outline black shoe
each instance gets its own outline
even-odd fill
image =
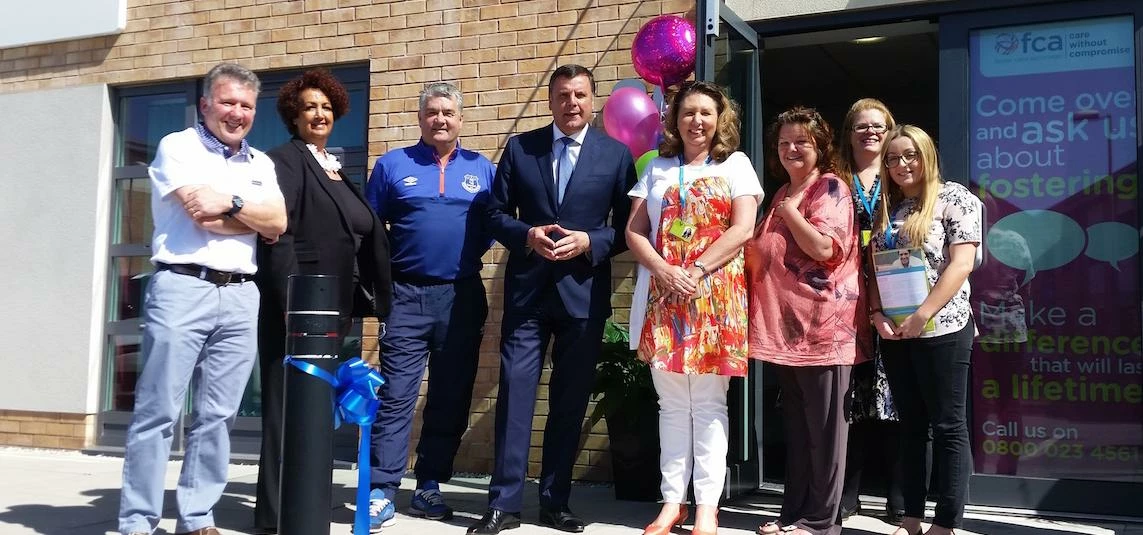
[[[861,513],[861,509],[860,502],[851,509],[847,508],[844,506],[839,507],[838,518],[839,522],[857,514]]]
[[[539,521],[543,525],[567,532],[578,533],[583,532],[586,525],[584,521],[575,515],[565,506],[561,508],[541,508],[539,514]]]
[[[894,510],[886,509],[885,519],[886,523],[893,525],[899,525],[903,518],[904,514],[904,510]]]
[[[518,513],[509,513],[493,508],[489,508],[485,514],[468,528],[467,533],[471,534],[492,535],[498,534],[502,530],[514,529],[521,527],[520,516]]]

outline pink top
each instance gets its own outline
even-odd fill
[[[744,250],[750,299],[748,344],[750,357],[787,366],[819,366],[850,365],[867,360],[871,329],[862,284],[859,240],[849,186],[835,175],[826,173],[810,186],[799,205],[800,212],[814,228],[833,241],[835,255],[823,263],[812,259],[798,246],[790,230],[783,220],[773,217],[774,205]],[[774,199],[785,199],[789,184],[778,190]]]

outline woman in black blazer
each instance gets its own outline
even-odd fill
[[[340,337],[346,336],[355,316],[388,316],[391,292],[389,249],[384,228],[356,186],[340,171],[341,163],[325,149],[335,121],[348,111],[348,94],[340,82],[324,69],[313,69],[286,83],[281,90],[276,108],[294,139],[266,153],[275,164],[278,183],[285,198],[289,222],[287,230],[274,244],[259,244],[256,281],[262,294],[258,332],[262,390],[262,445],[256,496],[255,523],[256,533],[277,533],[277,528],[283,401],[283,358],[285,351],[285,321],[287,278],[293,274],[322,274],[338,276],[340,295]]]

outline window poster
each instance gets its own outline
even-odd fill
[[[1143,481],[1143,362],[1141,358],[1141,271],[1137,156],[1139,150],[1133,18],[1126,16],[977,30],[970,35],[970,187],[985,204],[984,262],[971,278],[974,315],[980,332],[972,355],[971,425],[976,473],[1033,477]]]

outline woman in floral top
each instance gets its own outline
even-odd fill
[[[640,265],[631,315],[631,341],[640,358],[649,363],[660,406],[659,414],[663,506],[657,518],[646,527],[645,534],[664,535],[687,518],[686,493],[692,475],[697,508],[693,534],[712,535],[717,531],[717,510],[725,476],[729,429],[726,399],[730,376],[745,376],[747,369],[746,333],[747,311],[742,246],[753,230],[756,209],[763,191],[747,156],[735,151],[739,142],[739,122],[732,104],[719,87],[702,81],[684,85],[671,101],[659,158],[653,159],[629,194],[634,199],[625,238]]]
[[[771,132],[776,154],[774,172],[789,181],[776,192],[776,200],[746,250],[750,304],[749,355],[773,364],[780,385],[787,448],[785,490],[779,518],[760,527],[758,532],[766,535],[783,532],[793,535],[840,535],[838,517],[848,430],[844,413],[852,366],[865,359],[869,323],[862,289],[860,248],[849,184],[832,172],[834,156],[831,128],[815,110],[798,107],[779,114]]]
[[[962,185],[941,180],[935,143],[921,128],[903,124],[888,134],[882,152],[882,176],[888,176],[871,246],[876,251],[919,247],[923,249],[925,268],[931,290],[918,309],[897,324],[882,312],[875,278],[870,291],[874,325],[880,337],[885,367],[902,428],[901,452],[904,470],[905,517],[893,535],[913,535],[921,533],[926,500],[926,450],[931,426],[933,458],[937,480],[932,484],[937,495],[934,522],[927,535],[947,535],[960,527],[971,466],[967,420],[968,371],[974,330],[971,314],[968,279],[982,235],[982,203]],[[936,329],[924,330],[929,321]]]

